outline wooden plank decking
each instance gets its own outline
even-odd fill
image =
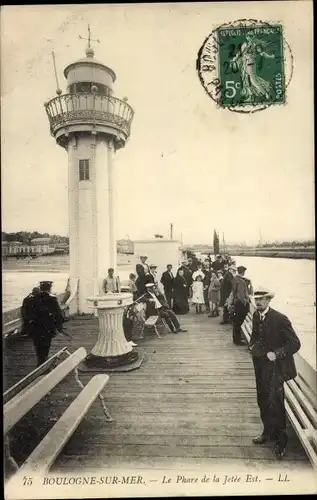
[[[154,332],[145,332],[145,340],[139,341],[139,351],[146,351],[146,358],[139,370],[126,373],[111,373],[105,393],[108,408],[115,420],[112,424],[106,421],[98,400],[94,404],[74,435],[65,447],[52,470],[62,472],[94,470],[98,467],[168,468],[191,467],[206,465],[233,463],[251,467],[274,466],[280,469],[309,469],[310,464],[298,439],[289,425],[290,440],[287,455],[283,462],[276,462],[271,445],[259,446],[253,445],[251,439],[262,430],[256,399],[254,376],[250,354],[245,346],[237,347],[232,344],[230,326],[219,326],[219,319],[191,313],[180,319],[189,332],[177,334],[168,333],[158,340]],[[78,387],[71,374],[23,419],[13,430],[11,437],[12,454],[20,465],[41,439],[78,393]],[[35,357],[32,344],[26,338],[12,343],[6,347],[4,356],[5,386],[9,387],[35,367]],[[72,342],[61,335],[53,341],[52,354],[66,344],[72,352],[81,345],[89,351],[95,343],[98,329],[97,318],[75,318],[67,323],[67,329],[73,337]],[[80,373],[81,380],[86,384],[93,374]]]

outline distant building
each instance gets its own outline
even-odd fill
[[[134,254],[134,245],[132,241],[130,240],[126,240],[122,239],[117,241],[117,253],[120,254]]]
[[[2,254],[3,258],[14,257],[21,258],[31,256],[47,255],[50,254],[55,253],[55,246],[51,244],[49,238],[37,238],[32,240],[31,239],[31,244],[24,244],[18,241],[9,242],[5,241],[2,242]]]

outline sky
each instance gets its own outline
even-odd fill
[[[117,196],[117,238],[150,239],[156,232],[168,237],[169,224],[174,223],[174,238],[182,238],[185,243],[212,243],[214,227],[224,234],[227,242],[257,243],[261,233],[263,241],[306,239],[314,238],[313,83],[312,4],[306,0],[299,2],[244,2],[212,3],[42,6],[7,6],[2,9],[1,21],[2,97],[2,230],[8,232],[31,230],[68,235],[67,154],[50,135],[44,102],[54,97],[56,89],[51,52],[55,51],[59,85],[65,93],[66,87],[63,70],[67,64],[85,56],[86,43],[78,38],[87,35],[87,24],[91,26],[92,38],[100,38],[100,43],[94,45],[95,57],[114,70],[117,76],[113,94],[121,99],[125,95],[135,111],[129,142],[116,154]],[[196,71],[197,54],[206,37],[218,26],[244,17],[283,24],[285,37],[292,51],[294,62],[293,75],[287,93],[287,103],[250,115],[244,115],[219,108],[203,89]]]

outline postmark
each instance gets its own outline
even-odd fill
[[[262,21],[241,19],[229,24],[219,26],[206,38],[198,54],[196,66],[200,81],[208,95],[221,107],[237,112],[252,113],[265,109],[273,105],[285,105],[287,101],[287,88],[291,80],[293,71],[293,58],[291,50],[284,36],[283,26],[278,23],[270,24]]]

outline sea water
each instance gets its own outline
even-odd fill
[[[302,342],[301,354],[316,370],[316,339],[315,274],[315,261],[275,258],[251,257],[235,257],[237,265],[243,265],[247,267],[246,276],[250,278],[254,286],[267,286],[276,294],[272,302],[272,307],[287,315],[291,321]],[[2,276],[3,294],[3,311],[20,306],[23,299],[40,280],[53,280],[53,293],[60,293],[65,290],[68,277],[68,272],[56,272],[38,271],[34,272],[4,271]],[[118,271],[121,281],[126,281],[130,272],[135,271],[130,265],[118,266]]]

